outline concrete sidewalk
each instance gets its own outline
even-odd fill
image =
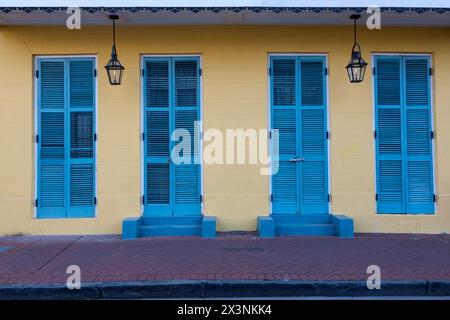
[[[386,234],[357,234],[354,239],[341,239],[333,237],[283,237],[272,239],[261,239],[252,234],[234,235],[224,234],[215,239],[204,239],[197,237],[172,237],[146,238],[124,241],[118,236],[62,236],[0,237],[0,298],[71,297],[103,298],[108,297],[120,298],[157,297],[196,297],[241,295],[252,296],[360,295],[450,295],[450,235]],[[68,276],[66,270],[69,265],[78,265],[81,269],[82,290],[67,290],[65,284]],[[382,290],[368,290],[366,286],[367,275],[366,270],[369,265],[378,265],[381,269]]]

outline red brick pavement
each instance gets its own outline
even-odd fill
[[[384,234],[357,234],[354,239],[341,239],[333,237],[283,237],[272,239],[262,239],[248,234],[233,236],[220,236],[215,239],[204,239],[197,237],[172,237],[146,238],[124,241],[118,236],[49,236],[0,238],[0,247],[11,247],[7,252],[0,252],[0,285],[23,284],[65,284],[67,277],[66,270],[69,265],[78,265],[81,269],[82,283],[165,280],[367,280],[366,268],[370,265],[380,265],[382,280],[450,280],[450,235]]]

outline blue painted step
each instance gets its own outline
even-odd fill
[[[203,216],[183,217],[177,217],[171,216],[173,217],[143,217],[142,220],[142,226],[153,225],[201,225]]]
[[[296,235],[307,235],[316,236],[314,235],[332,236],[336,235],[336,226],[332,224],[330,215],[283,215],[272,215],[275,223],[275,235],[279,236]]]
[[[139,236],[143,237],[150,236],[201,236],[202,230],[201,224],[197,225],[153,225],[141,226],[139,232]]]

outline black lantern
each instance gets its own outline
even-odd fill
[[[118,15],[109,15],[109,17],[113,22],[113,44],[112,48],[111,59],[110,59],[105,67],[106,70],[108,75],[109,81],[111,85],[120,85],[122,80],[123,70],[125,69],[121,64],[117,57],[117,54],[115,44],[115,20],[116,20],[120,19]]]
[[[361,49],[359,44],[357,43],[356,36],[356,20],[360,18],[359,14],[350,15],[350,19],[354,20],[354,44],[352,49],[350,61],[346,67],[349,78],[351,83],[359,83],[363,81],[367,64],[362,57]]]

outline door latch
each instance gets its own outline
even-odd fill
[[[306,160],[303,158],[293,158],[288,160],[291,162],[300,162]]]

